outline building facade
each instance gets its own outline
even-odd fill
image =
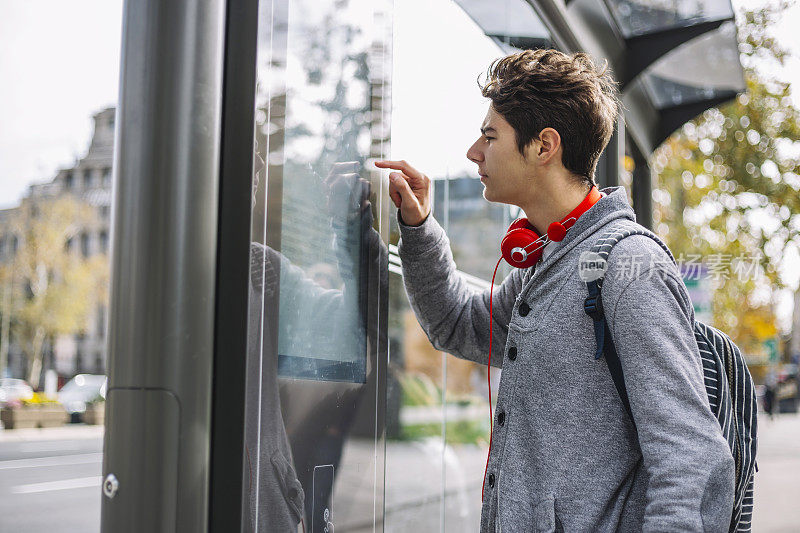
[[[61,169],[50,182],[31,185],[18,207],[0,211],[0,260],[5,265],[11,265],[17,250],[23,245],[21,234],[26,230],[18,224],[35,223],[37,210],[46,209],[49,203],[60,198],[73,198],[84,215],[65,238],[64,247],[66,252],[87,259],[108,256],[110,244],[112,173],[115,109],[107,108],[93,115],[94,131],[86,154],[70,167]],[[106,340],[108,312],[104,298],[100,297],[99,302],[93,306],[83,327],[74,333],[47,339],[43,353],[42,372],[53,369],[63,381],[79,373],[105,374],[107,357]],[[12,335],[13,328],[3,328],[7,335],[6,375],[28,379],[30,372],[30,362]],[[24,217],[26,210],[31,213],[31,217]]]

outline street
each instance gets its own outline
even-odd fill
[[[48,531],[63,533],[82,533],[99,531],[100,517],[100,481],[102,465],[102,426],[67,426],[40,430],[0,430],[0,532],[18,533]]]
[[[800,506],[797,501],[800,496],[800,416],[796,414],[781,414],[770,420],[763,412],[759,414],[759,436],[757,456],[758,471],[755,478],[753,532],[784,533],[800,531]]]
[[[43,430],[0,430],[0,532],[19,533],[46,531],[85,533],[99,531],[100,515],[102,452],[102,427],[77,425]],[[786,533],[800,530],[800,507],[796,504],[800,491],[800,415],[783,414],[770,421],[762,412],[760,417],[758,461],[759,471],[756,476],[753,531],[757,533]],[[403,445],[396,443],[387,449],[389,464],[404,455],[397,447]],[[401,483],[396,475],[389,475],[389,482]],[[392,498],[387,498],[387,507],[393,506]],[[397,493],[388,488],[387,493]],[[388,516],[393,509],[387,509]]]

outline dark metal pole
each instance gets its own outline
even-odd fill
[[[103,475],[102,532],[205,532],[208,524],[212,373],[214,335],[220,145],[225,4],[224,0],[186,1],[137,0],[125,2],[114,174],[113,239],[109,345],[109,375]]]
[[[647,160],[632,143],[632,148],[631,152],[633,157],[634,165],[632,184],[632,190],[633,206],[636,217],[638,223],[649,229],[653,230],[652,191],[652,182],[653,176]]]
[[[599,160],[596,175],[596,181],[599,188],[610,187],[614,187],[619,185],[619,178],[622,168],[622,163],[625,152],[625,129],[623,119],[619,118],[616,123],[616,128],[607,146]]]
[[[217,269],[216,321],[211,442],[211,462],[209,531],[222,533],[243,531],[243,485],[248,479],[245,475],[245,402],[248,340],[248,286],[250,271],[251,216],[256,74],[256,61],[259,14],[259,0],[229,0],[226,21],[224,85]]]

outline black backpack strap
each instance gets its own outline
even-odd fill
[[[663,241],[657,236],[649,230],[641,226],[635,226],[624,228],[612,228],[605,232],[592,248],[592,251],[601,257],[603,261],[608,261],[608,258],[614,246],[623,239],[635,235],[641,235],[649,237],[657,243],[665,252],[673,263],[677,263],[672,253]],[[598,280],[598,288],[601,288],[603,283],[602,275]]]
[[[595,359],[599,359],[605,355],[607,365],[610,371],[613,382],[620,398],[635,428],[636,426],[631,409],[621,365],[602,307],[602,300],[599,286],[596,280],[587,283],[589,290],[589,296],[584,303],[584,310],[593,320],[597,349],[596,347]]]
[[[599,359],[604,356],[618,394],[635,428],[636,426],[632,413],[621,364],[609,327],[604,314],[602,303],[601,290],[604,279],[602,275],[597,279],[586,282],[587,288],[589,294],[584,303],[584,311],[593,319],[596,344],[595,359]],[[605,232],[593,247],[592,252],[597,253],[606,263],[611,251],[618,242],[627,237],[634,235],[644,235],[656,241],[667,254],[673,262],[676,262],[669,248],[654,234],[645,228],[635,226],[627,228],[612,228]]]

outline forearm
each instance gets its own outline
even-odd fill
[[[404,282],[411,306],[428,337],[436,348],[482,364],[487,364],[489,341],[489,290],[477,292],[469,287],[457,271],[446,235],[436,220],[431,216],[419,227],[406,226],[400,219],[401,238],[399,250],[403,266]],[[514,284],[519,281],[518,275],[512,274],[501,286],[496,288],[493,300],[493,329],[492,336],[493,366],[502,366],[502,354],[506,341],[511,310],[515,295],[520,289]]]

